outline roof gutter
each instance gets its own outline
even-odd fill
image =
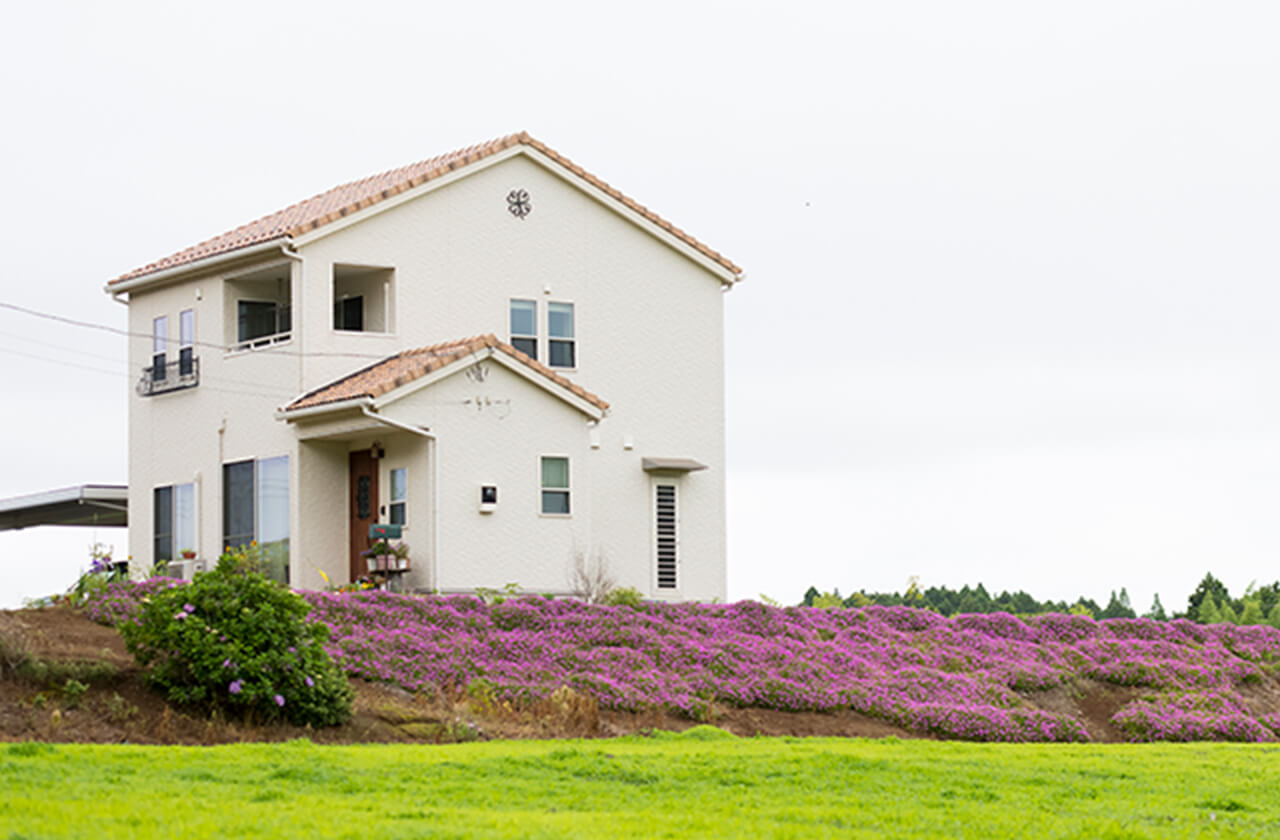
[[[208,269],[225,263],[274,251],[282,252],[286,256],[297,256],[296,252],[290,251],[291,240],[285,235],[268,241],[213,255],[191,262],[184,263],[127,280],[110,282],[104,286],[104,291],[109,294],[116,295],[161,282],[186,273]]]
[[[364,396],[295,409],[283,409],[276,412],[276,419],[291,422],[297,419],[355,408],[364,408],[372,404],[372,398]]]

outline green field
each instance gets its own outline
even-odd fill
[[[447,746],[320,746],[304,742],[202,748],[21,744],[0,745],[0,840],[49,837],[471,837],[792,837],[1280,837],[1280,747],[1225,744],[1159,745],[987,745],[925,741],[816,739],[739,739],[702,726],[686,734],[615,740],[490,742]]]

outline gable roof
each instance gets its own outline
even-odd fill
[[[608,410],[609,403],[490,334],[486,334],[405,351],[389,357],[299,396],[281,410],[286,418],[290,412],[324,406],[362,398],[374,399],[461,360],[483,354],[486,358],[500,354],[509,361],[508,366],[519,365],[541,378],[586,402],[603,412]]]
[[[742,269],[730,260],[526,133],[521,132],[464,148],[336,187],[121,275],[108,283],[108,287],[144,276],[275,240],[284,240],[301,235],[517,145],[522,145],[536,150],[736,275],[742,274]]]

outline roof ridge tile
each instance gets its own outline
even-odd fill
[[[520,131],[341,184],[123,274],[109,282],[110,286],[248,247],[297,236],[312,231],[449,173],[473,164],[513,146],[524,145],[537,151],[736,275],[743,270],[722,254],[706,245],[524,131]]]

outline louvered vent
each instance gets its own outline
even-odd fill
[[[677,538],[676,489],[674,485],[661,485],[656,485],[656,536],[657,582],[658,587],[664,589],[675,589],[677,585]]]

